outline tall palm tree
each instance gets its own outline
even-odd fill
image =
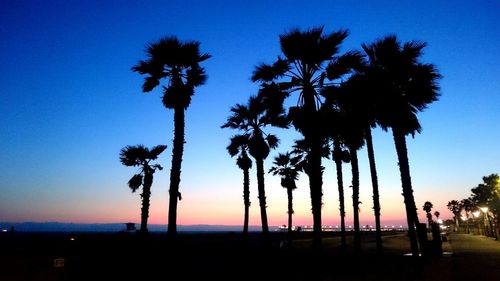
[[[326,98],[324,109],[330,111],[330,116],[329,120],[336,120],[332,123],[335,128],[330,129],[333,133],[334,138],[341,142],[348,148],[349,152],[352,173],[353,207],[354,241],[354,246],[356,250],[360,250],[360,243],[359,202],[359,168],[357,152],[364,144],[364,137],[366,125],[363,116],[363,112],[359,107],[358,97],[347,88],[348,84],[347,82],[337,86],[330,86],[324,89],[322,93]],[[351,77],[348,81],[352,79]]]
[[[292,220],[292,216],[294,212],[293,207],[293,190],[297,189],[296,182],[298,178],[298,174],[301,169],[301,156],[299,155],[294,156],[289,152],[283,154],[279,154],[275,158],[273,164],[275,165],[268,171],[274,175],[281,175],[281,185],[287,190],[288,202],[288,240],[290,246],[291,244],[292,227],[293,225]]]
[[[349,67],[338,67],[339,63],[346,64],[351,61],[347,59],[339,59],[343,57],[347,58],[352,55],[349,53],[342,56],[337,56],[340,45],[349,33],[345,29],[328,34],[323,34],[323,27],[303,31],[295,29],[280,36],[280,44],[283,57],[279,57],[273,64],[260,64],[255,70],[252,76],[254,82],[258,81],[265,84],[278,83],[281,89],[290,94],[296,92],[298,96],[297,105],[289,108],[289,115],[295,128],[302,134],[310,149],[307,158],[309,169],[308,173],[310,186],[311,200],[313,219],[313,247],[317,250],[321,249],[321,241],[322,221],[321,217],[322,195],[322,180],[321,157],[322,144],[327,135],[323,126],[324,117],[319,111],[322,100],[318,93],[324,85],[325,79],[336,80],[344,75],[343,71]],[[331,69],[327,78],[326,69]],[[284,95],[283,100],[288,96]]]
[[[142,186],[142,194],[140,194],[142,200],[141,215],[141,222],[140,233],[144,234],[148,233],[147,224],[149,213],[151,191],[151,187],[153,182],[153,175],[157,169],[162,171],[162,167],[158,164],[151,164],[150,162],[157,159],[159,155],[166,149],[166,145],[159,145],[150,149],[142,145],[137,145],[135,146],[127,146],[120,151],[120,160],[123,165],[139,167],[138,172],[132,176],[128,183],[129,188],[134,192]]]
[[[432,226],[433,221],[432,220],[432,215],[431,210],[432,212],[433,204],[431,202],[427,201],[426,201],[423,206],[423,210],[426,212],[426,216],[428,220],[428,224],[430,229]]]
[[[439,88],[437,81],[441,76],[434,65],[421,63],[420,60],[425,43],[413,41],[402,44],[397,40],[396,36],[390,35],[371,44],[362,44],[363,48],[368,57],[368,66],[367,73],[372,83],[372,92],[377,95],[377,121],[383,130],[392,129],[399,165],[411,247],[413,256],[417,257],[419,253],[416,231],[415,229],[419,224],[411,181],[406,140],[406,134],[414,136],[416,132],[421,132],[421,127],[416,114],[423,110],[431,103],[437,100],[439,95]]]
[[[380,205],[378,179],[371,130],[376,127],[377,113],[377,99],[376,95],[370,93],[370,85],[368,77],[364,72],[366,68],[366,63],[363,58],[362,62],[362,66],[358,68],[356,73],[349,78],[347,82],[342,85],[347,94],[350,105],[355,111],[355,114],[360,122],[359,126],[364,126],[364,138],[366,142],[373,193],[373,206],[375,218],[376,236],[376,248],[379,255],[382,251],[382,236],[380,218],[381,214],[380,209]]]
[[[231,108],[232,115],[228,119],[226,123],[221,126],[223,128],[228,128],[240,130],[249,135],[248,140],[248,149],[251,156],[255,159],[257,174],[258,195],[261,214],[262,230],[263,234],[268,234],[269,230],[266,207],[265,185],[264,180],[264,161],[270,153],[270,150],[276,148],[279,142],[278,138],[272,134],[266,134],[263,130],[263,128],[272,124],[276,125],[281,124],[286,127],[285,122],[278,122],[277,119],[284,119],[285,117],[282,112],[271,116],[267,110],[268,106],[264,102],[264,98],[260,95],[250,97],[247,106],[239,104]]]
[[[244,212],[244,217],[243,234],[248,235],[249,212],[250,203],[250,190],[249,171],[252,166],[252,162],[248,155],[248,146],[250,135],[248,134],[244,134],[242,135],[236,135],[231,138],[230,143],[227,147],[227,150],[231,157],[238,155],[237,161],[236,162],[238,166],[243,172],[244,179],[243,182]]]
[[[177,204],[181,197],[179,190],[181,175],[181,166],[185,140],[185,111],[189,106],[194,92],[194,88],[205,83],[207,77],[204,70],[199,64],[211,56],[205,53],[200,53],[199,47],[200,43],[197,41],[180,42],[176,37],[164,37],[157,41],[147,45],[146,51],[147,59],[139,62],[132,70],[146,76],[144,83],[142,88],[143,92],[149,92],[159,85],[161,79],[166,79],[167,83],[163,86],[163,94],[162,98],[163,104],[166,108],[174,110],[174,135],[172,153],[172,163],[170,177],[168,224],[168,231],[169,235],[175,235],[177,232]]]
[[[350,155],[348,151],[344,147],[339,136],[338,135],[333,137],[333,149],[332,153],[335,164],[336,165],[337,181],[339,196],[339,209],[340,213],[341,233],[341,246],[342,250],[346,250],[347,245],[346,242],[345,214],[345,202],[344,193],[342,164],[342,162],[349,163],[350,161]]]

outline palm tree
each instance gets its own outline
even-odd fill
[[[292,220],[292,216],[294,212],[293,207],[293,190],[297,188],[296,185],[296,181],[298,178],[298,173],[301,169],[301,156],[299,155],[294,156],[289,152],[283,154],[278,154],[273,162],[274,166],[268,171],[274,175],[281,175],[281,183],[282,187],[286,188],[287,192],[288,200],[288,240],[290,246],[291,244],[292,227],[293,225]]]
[[[332,125],[336,128],[331,128],[334,138],[337,137],[337,141],[342,143],[348,148],[349,152],[352,173],[353,205],[354,242],[355,250],[360,250],[360,235],[359,212],[359,169],[357,151],[364,145],[365,123],[362,112],[359,107],[359,102],[357,96],[347,86],[352,77],[345,83],[343,83],[339,86],[329,86],[321,93],[326,97],[325,108],[331,112],[329,120],[335,120]]]
[[[150,161],[157,159],[159,155],[166,149],[166,145],[159,145],[149,149],[142,145],[137,145],[135,146],[127,146],[120,151],[120,160],[123,165],[139,167],[138,172],[132,176],[128,183],[129,188],[134,192],[142,186],[142,194],[140,194],[142,199],[141,216],[141,222],[140,233],[144,234],[148,234],[147,224],[149,213],[151,191],[151,187],[153,182],[153,175],[157,169],[162,171],[162,167],[158,164],[151,164]]]
[[[261,214],[262,230],[263,234],[268,234],[269,230],[267,217],[264,175],[264,162],[271,150],[277,147],[279,140],[275,135],[264,133],[263,128],[272,124],[281,124],[286,127],[285,122],[278,122],[277,119],[285,119],[282,113],[271,116],[267,110],[268,106],[264,102],[263,96],[251,96],[247,106],[239,104],[231,108],[232,115],[228,119],[226,123],[221,126],[223,128],[237,129],[248,134],[248,149],[250,154],[255,160],[257,172],[258,195]]]
[[[380,205],[378,179],[371,130],[376,127],[377,113],[377,102],[376,95],[370,94],[370,84],[366,74],[363,72],[366,68],[366,63],[363,59],[361,62],[362,66],[357,69],[357,73],[351,76],[347,82],[342,85],[345,89],[349,97],[348,100],[355,111],[355,115],[360,122],[359,126],[364,126],[364,138],[366,142],[373,193],[373,206],[375,218],[376,234],[376,248],[379,255],[382,251],[382,236],[380,218]]]
[[[322,180],[321,157],[322,144],[326,138],[325,130],[323,125],[324,117],[318,110],[322,102],[319,92],[324,85],[324,79],[335,80],[343,76],[347,67],[339,67],[339,64],[347,64],[351,61],[347,59],[353,54],[349,53],[342,56],[336,56],[340,45],[349,33],[345,29],[328,34],[323,34],[323,27],[303,31],[295,29],[280,36],[280,43],[283,57],[279,57],[273,64],[262,64],[257,67],[252,76],[252,81],[267,84],[277,83],[281,89],[289,94],[297,92],[298,98],[297,105],[289,108],[289,116],[294,126],[302,135],[310,148],[307,158],[309,169],[308,174],[309,178],[313,219],[313,247],[317,250],[321,249],[321,241],[322,221],[321,217],[322,195]],[[283,95],[282,102],[288,96]],[[330,69],[328,77],[325,72]]]
[[[452,200],[447,203],[447,208],[453,213],[456,227],[456,231],[458,231],[459,227],[459,219],[462,208],[462,207],[459,201],[457,200]]]
[[[179,190],[181,171],[181,167],[185,138],[184,132],[185,126],[185,111],[189,106],[194,92],[194,88],[205,83],[207,77],[204,70],[199,64],[209,58],[210,54],[204,54],[200,53],[199,48],[200,43],[196,41],[181,42],[175,37],[165,37],[153,43],[149,43],[146,49],[147,59],[139,62],[132,70],[146,76],[144,83],[142,88],[143,92],[150,92],[160,84],[160,80],[165,79],[168,81],[163,87],[163,94],[162,98],[163,104],[166,108],[174,110],[174,135],[172,153],[172,163],[170,177],[168,224],[168,231],[169,235],[175,235],[177,232],[177,204],[181,197]]]
[[[432,216],[431,211],[433,207],[433,204],[431,202],[427,201],[426,201],[423,206],[423,209],[426,213],[426,218],[427,216],[429,228],[433,227],[432,226],[433,221],[432,220]]]
[[[339,205],[341,228],[341,246],[342,250],[346,250],[346,240],[345,217],[345,207],[344,190],[343,183],[342,162],[349,163],[350,161],[350,155],[348,151],[342,146],[345,146],[341,143],[340,136],[336,135],[333,138],[333,149],[332,153],[333,157],[332,157],[334,161],[336,166],[337,180],[339,196]]]
[[[436,81],[441,77],[434,65],[421,63],[419,59],[426,44],[414,41],[408,42],[402,45],[395,36],[391,35],[367,45],[363,44],[362,46],[369,60],[366,72],[372,83],[373,91],[377,96],[377,122],[385,130],[392,129],[400,170],[411,247],[413,256],[417,257],[419,253],[416,233],[415,229],[419,224],[411,181],[406,140],[406,135],[411,134],[413,137],[416,132],[421,132],[421,127],[416,114],[424,109],[431,103],[437,100],[439,95],[439,87]]]
[[[466,219],[467,217],[466,224],[466,232],[468,233],[470,232],[469,225],[469,221],[468,219],[470,215],[474,210],[475,206],[474,202],[469,198],[465,198],[467,199],[463,199],[460,201],[461,209],[465,211]]]
[[[438,219],[439,221],[440,213],[439,211],[435,211],[434,214],[436,218],[437,221]]]
[[[227,150],[231,157],[238,155],[237,161],[236,162],[238,166],[243,172],[244,179],[243,182],[243,186],[244,210],[244,217],[243,234],[246,236],[248,233],[249,211],[250,204],[250,190],[249,171],[252,166],[252,162],[248,155],[248,146],[250,135],[246,134],[241,135],[236,135],[231,138],[230,143],[227,147]]]

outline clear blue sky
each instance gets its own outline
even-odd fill
[[[120,222],[139,219],[139,195],[130,193],[126,184],[135,169],[122,166],[118,160],[119,151],[123,146],[141,143],[147,145],[168,144],[168,150],[157,160],[166,168],[155,176],[150,223],[167,223],[167,194],[173,132],[173,113],[162,107],[159,90],[146,95],[141,92],[143,78],[129,69],[144,56],[145,43],[167,35],[176,35],[182,40],[200,40],[201,50],[214,56],[204,63],[209,78],[206,84],[197,89],[186,118],[186,143],[182,172],[181,191],[184,197],[179,206],[179,224],[241,224],[243,215],[242,174],[225,150],[231,131],[219,129],[233,104],[245,102],[258,89],[248,77],[259,62],[272,62],[279,53],[278,35],[296,26],[303,29],[323,25],[328,33],[346,27],[351,33],[342,46],[342,51],[352,49],[388,34],[396,34],[402,41],[419,40],[429,43],[422,60],[435,64],[444,77],[441,81],[441,99],[419,115],[424,132],[407,142],[417,207],[429,199],[446,218],[451,216],[445,207],[446,201],[468,197],[471,188],[481,182],[482,176],[500,172],[500,94],[500,3],[496,1],[75,1],[25,1],[3,0],[0,4],[0,156],[0,221]],[[380,180],[383,223],[397,223],[405,221],[397,161],[391,136],[377,129],[373,134]],[[286,223],[286,191],[279,186],[279,179],[266,177],[270,222],[273,226]],[[324,224],[338,224],[338,204],[334,166],[325,159],[324,200]],[[361,216],[363,225],[373,223],[368,166],[364,149],[361,155]],[[297,224],[311,224],[307,179],[303,177],[295,194]],[[259,224],[255,171],[252,171],[251,186],[252,211],[250,224]],[[292,132],[276,131],[283,143],[275,153],[286,151],[296,134]],[[350,168],[345,166],[345,182],[350,182]],[[346,190],[346,198],[350,206],[351,190]]]

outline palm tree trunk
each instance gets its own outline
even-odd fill
[[[141,195],[142,199],[141,216],[141,222],[140,233],[143,234],[147,234],[148,232],[148,228],[147,228],[149,213],[150,204],[151,188],[153,180],[153,176],[151,172],[147,170],[150,169],[146,167],[144,168],[145,172],[144,177],[143,192]]]
[[[322,198],[322,181],[321,150],[321,143],[320,139],[316,137],[313,140],[310,151],[308,157],[308,173],[310,184],[311,200],[313,219],[313,249],[317,252],[321,251],[322,245],[322,220],[321,216]]]
[[[180,181],[182,157],[183,155],[183,147],[185,142],[184,137],[185,114],[183,106],[177,106],[174,110],[174,136],[172,152],[172,161],[170,177],[169,202],[168,225],[168,235],[175,235],[177,232],[177,207],[178,199],[180,199],[179,187]]]
[[[288,204],[288,245],[291,246],[292,240],[292,228],[293,224],[292,221],[292,217],[294,212],[293,207],[293,192],[292,188],[287,188]]]
[[[250,201],[250,192],[249,185],[250,187],[249,176],[249,169],[245,169],[243,170],[244,176],[244,187],[243,194],[245,210],[244,211],[244,219],[243,234],[246,236],[248,233],[249,213]]]
[[[351,157],[352,177],[352,187],[353,193],[352,197],[353,201],[353,213],[354,235],[354,249],[359,252],[361,245],[360,234],[359,211],[359,169],[358,162],[357,153],[356,149],[349,148],[350,153]]]
[[[264,175],[264,163],[263,159],[255,159],[256,161],[257,171],[258,191],[258,195],[261,214],[262,229],[262,233],[267,235],[269,232],[266,207],[267,209],[266,202],[265,190]]]
[[[411,180],[405,135],[400,129],[393,128],[393,135],[397,153],[400,171],[405,206],[407,218],[409,236],[411,247],[412,255],[417,258],[419,254],[419,248],[417,242],[417,237],[416,228],[419,224],[417,215],[417,211],[414,199],[412,187]],[[423,241],[420,241],[420,244],[423,245]]]
[[[341,153],[342,153],[339,140],[335,138],[334,143],[334,149],[333,153],[336,166],[337,177],[339,197],[340,211],[341,233],[341,246],[344,251],[347,245],[346,244],[346,240],[345,217],[345,206],[343,181],[342,166],[342,160]]]
[[[372,182],[373,194],[373,200],[374,208],[373,206],[375,216],[376,234],[376,251],[379,255],[382,251],[382,236],[380,218],[380,208],[379,195],[378,180],[375,159],[373,145],[371,130],[371,126],[367,126],[365,137],[366,139],[367,147],[371,178]]]

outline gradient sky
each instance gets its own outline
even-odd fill
[[[166,35],[176,35],[182,40],[200,40],[202,50],[214,56],[203,64],[209,76],[206,85],[199,87],[186,114],[186,141],[180,188],[183,199],[179,204],[178,224],[218,224],[237,225],[243,222],[242,173],[224,150],[233,131],[220,129],[233,105],[246,102],[259,88],[248,79],[257,63],[274,61],[279,53],[279,34],[297,26],[302,29],[323,25],[327,33],[346,27],[351,33],[342,46],[342,51],[356,48],[388,34],[396,34],[402,41],[419,40],[428,42],[422,61],[435,64],[444,77],[440,82],[442,97],[419,116],[423,129],[423,133],[407,141],[415,197],[421,219],[426,219],[421,207],[429,199],[445,219],[452,216],[445,206],[449,200],[466,198],[485,175],[500,172],[500,94],[500,1],[490,1],[185,1],[29,1],[1,0],[0,5],[0,202],[0,221],[51,221],[92,223],[140,221],[140,196],[130,192],[126,183],[136,169],[122,166],[118,158],[120,149],[127,145],[144,144],[148,146],[167,144],[169,149],[157,160],[166,169],[156,173],[153,188],[150,223],[167,224],[168,187],[173,133],[173,111],[167,111],[161,104],[159,89],[146,95],[141,92],[143,77],[129,69],[145,56],[145,44]],[[391,134],[375,129],[374,144],[381,192],[382,224],[404,224],[404,207],[396,155]],[[338,197],[334,166],[330,160],[325,160],[323,224],[339,224]],[[286,191],[280,186],[278,178],[266,175],[269,225],[286,224]],[[374,224],[368,162],[365,149],[359,152],[361,180],[361,225]],[[303,175],[294,194],[295,224],[312,225],[308,180]],[[288,150],[297,134],[292,131],[274,130],[283,141],[264,165],[267,171],[275,154]],[[255,172],[251,170],[251,225],[260,225]],[[350,182],[350,166],[344,165],[346,187]],[[351,190],[346,188],[346,205],[351,206]],[[352,210],[347,208],[347,223],[351,224]]]

